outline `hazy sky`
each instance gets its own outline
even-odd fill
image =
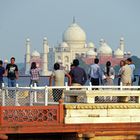
[[[99,39],[104,38],[113,50],[116,50],[119,45],[119,41],[121,36],[125,38],[126,51],[131,51],[132,54],[140,56],[140,14],[140,0],[0,0],[0,55],[0,59],[7,59],[9,60],[11,56],[15,56],[17,62],[24,62],[25,46],[25,41],[28,36],[31,40],[32,50],[36,50],[42,52],[43,48],[42,45],[43,41],[43,37],[47,37],[50,46],[53,46],[62,41],[62,35],[65,30],[72,22],[73,15],[75,17],[77,23],[85,30],[87,37],[87,42],[92,41],[98,49],[99,45]]]

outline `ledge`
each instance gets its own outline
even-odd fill
[[[64,108],[67,109],[140,109],[140,104],[136,103],[111,103],[109,104],[104,103],[100,104],[68,104],[64,105]]]

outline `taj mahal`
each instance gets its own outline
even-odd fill
[[[104,39],[100,39],[99,48],[96,48],[93,42],[87,42],[86,34],[84,30],[74,21],[73,22],[64,32],[62,36],[62,42],[55,47],[51,47],[48,43],[48,41],[46,37],[44,37],[43,42],[42,48],[43,52],[41,53],[40,53],[36,50],[35,49],[32,53],[30,50],[31,50],[31,45],[29,37],[28,39],[27,37],[25,47],[26,47],[25,60],[25,74],[29,74],[30,67],[32,62],[36,62],[38,67],[41,69],[41,75],[49,75],[52,69],[55,62],[61,63],[61,64],[65,69],[66,70],[70,70],[70,66],[74,58],[80,57],[88,64],[93,63],[94,60],[97,56],[100,60],[100,64],[102,64],[109,60],[111,61],[112,65],[118,65],[121,59],[132,56],[130,51],[126,52],[125,50],[125,46],[124,39],[122,36],[120,39],[120,43],[115,51],[113,51],[106,41]]]

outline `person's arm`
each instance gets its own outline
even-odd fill
[[[20,78],[19,77],[18,67],[16,65],[15,76],[16,74],[16,79]]]
[[[51,75],[49,79],[49,86],[52,86],[52,82],[53,76]]]
[[[83,78],[83,84],[81,85],[84,85],[86,83],[87,79],[87,75],[85,71],[86,70],[82,70],[84,71],[84,76],[83,74],[84,78],[83,76],[84,80]]]
[[[68,85],[71,86],[72,80],[71,82],[71,77],[67,72],[65,75],[68,79]]]
[[[91,65],[88,70],[88,77],[90,80],[91,76]]]

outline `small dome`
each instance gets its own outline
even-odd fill
[[[101,45],[98,51],[99,54],[112,55],[112,50],[108,44],[103,40],[102,43],[100,40],[101,44]]]
[[[124,38],[122,37],[121,36],[120,41],[124,41]]]
[[[29,42],[30,42],[30,38],[27,38],[26,41]]]
[[[47,37],[44,37],[43,40],[46,41],[47,41]]]
[[[66,42],[62,42],[60,45],[60,47],[65,48],[69,47],[67,43]]]
[[[129,55],[131,55],[131,52],[129,51],[126,53]]]
[[[126,53],[128,52],[124,52],[124,55],[128,54]]]
[[[120,56],[118,57],[123,56],[123,52],[119,47],[115,52],[114,54],[116,57]]]
[[[87,53],[87,56],[96,56],[97,54],[93,49],[89,49],[91,50],[87,51],[86,55]]]
[[[40,57],[40,53],[35,50],[32,52],[32,56],[35,57]]]
[[[63,34],[63,41],[66,42],[85,42],[86,40],[86,35],[84,31],[78,24],[74,23],[70,25]]]
[[[89,42],[88,45],[89,48],[95,48],[95,46],[93,42]]]

